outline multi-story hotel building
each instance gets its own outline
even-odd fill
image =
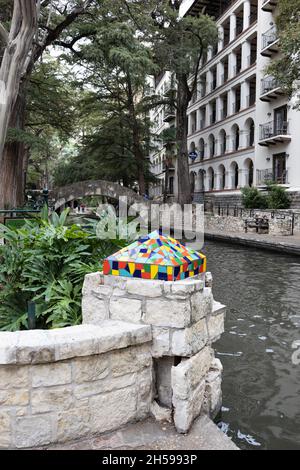
[[[197,91],[190,104],[188,112],[189,127],[188,146],[190,154],[190,178],[195,200],[200,200],[202,194],[221,196],[238,195],[240,188],[247,186],[265,187],[268,181],[273,181],[286,187],[293,192],[300,192],[300,161],[298,153],[300,146],[300,113],[295,110],[274,79],[266,73],[266,68],[280,53],[280,46],[276,30],[275,20],[277,11],[277,0],[186,0],[182,5],[181,15],[195,15],[206,6],[206,12],[215,17],[219,31],[219,41],[215,48],[211,48],[202,60]],[[160,182],[153,189],[152,195],[158,195],[164,186],[169,194],[176,193],[176,158],[172,155],[174,171],[165,175],[165,160],[169,157],[166,145],[162,145],[151,157],[154,172],[158,177]],[[157,135],[170,126],[176,126],[174,113],[161,107],[152,114],[153,122],[157,122]],[[163,94],[170,81],[170,74],[166,73],[157,78],[155,83],[156,91]]]

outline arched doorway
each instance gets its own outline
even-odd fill
[[[219,177],[219,188],[220,190],[224,190],[226,186],[226,171],[224,165],[221,164],[218,169]]]
[[[230,166],[231,181],[231,185],[232,189],[237,189],[239,186],[239,167],[237,163],[236,162],[232,162]]]

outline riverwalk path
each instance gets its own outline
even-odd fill
[[[267,234],[246,233],[242,234],[239,232],[212,231],[210,230],[205,232],[205,239],[208,240],[219,241],[262,249],[265,249],[278,252],[285,254],[300,256],[300,232],[292,236],[274,236]]]

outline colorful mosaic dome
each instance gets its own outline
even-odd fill
[[[155,231],[141,238],[127,247],[108,257],[104,262],[103,269],[104,275],[122,276],[145,279],[170,281],[181,280],[206,272],[206,257],[202,254],[184,246],[174,239]]]

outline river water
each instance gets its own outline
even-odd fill
[[[223,386],[223,409],[218,423],[221,429],[229,435],[241,449],[300,449],[300,365],[293,364],[292,356],[295,351],[292,347],[294,341],[300,340],[300,259],[279,254],[215,242],[206,242],[203,252],[208,256],[208,269],[214,276],[214,298],[227,305],[226,331],[219,342],[215,344],[216,354],[224,365]]]

